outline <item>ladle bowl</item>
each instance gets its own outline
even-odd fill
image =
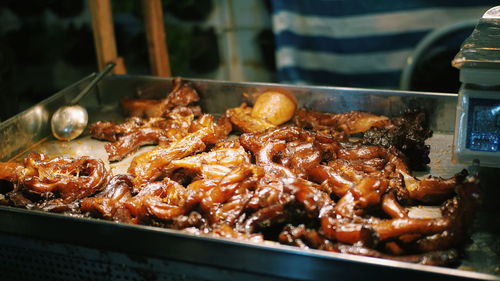
[[[56,110],[51,119],[51,130],[55,138],[65,141],[70,141],[81,135],[85,129],[88,123],[88,114],[85,108],[77,104],[80,100],[82,98],[91,91],[96,84],[108,73],[112,70],[116,63],[108,63],[104,69],[68,104],[70,105],[63,106]]]

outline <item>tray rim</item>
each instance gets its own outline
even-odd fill
[[[102,249],[139,254],[155,257],[205,264],[210,266],[227,267],[212,261],[196,259],[192,260],[176,257],[171,253],[163,251],[152,253],[148,246],[144,251],[135,249],[125,248],[115,245],[120,242],[113,242],[107,247],[102,247],[102,245],[110,242],[106,239],[96,242],[85,237],[68,239],[64,236],[75,231],[65,229],[59,236],[51,238],[46,237],[50,233],[27,233],[23,230],[15,229],[16,226],[5,224],[5,216],[26,217],[39,220],[38,224],[50,221],[57,221],[66,224],[74,223],[81,227],[90,226],[106,231],[125,232],[131,232],[135,234],[148,233],[158,237],[166,237],[172,239],[185,239],[202,243],[216,244],[222,246],[250,249],[262,252],[281,255],[292,255],[302,257],[323,260],[327,263],[341,262],[373,267],[384,267],[389,270],[394,269],[404,270],[408,273],[428,274],[436,277],[443,278],[473,280],[500,280],[500,276],[484,273],[453,268],[416,264],[379,258],[331,252],[313,249],[303,249],[293,246],[270,242],[255,242],[229,238],[222,238],[205,235],[195,235],[178,230],[153,226],[121,223],[100,219],[73,216],[57,213],[53,213],[36,210],[32,210],[0,205],[0,222],[2,222],[2,232],[27,236],[35,238],[47,239],[56,242],[61,242]],[[290,276],[286,274],[276,274],[276,272],[256,271],[257,273],[282,277],[302,278],[308,276]],[[94,233],[90,236],[94,238],[103,233]],[[236,269],[230,265],[229,269]],[[5,226],[10,226],[6,231]],[[48,223],[46,227],[50,227]]]

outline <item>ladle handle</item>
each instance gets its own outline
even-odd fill
[[[107,74],[115,67],[116,63],[112,62],[109,62],[103,70],[99,73],[97,75],[77,96],[70,102],[71,106],[79,102],[81,98],[83,98],[86,94],[90,92],[95,85]]]

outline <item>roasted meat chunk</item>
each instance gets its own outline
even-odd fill
[[[406,110],[401,117],[391,118],[358,111],[353,111],[342,113],[321,113],[302,109],[297,112],[293,122],[298,126],[303,128],[307,128],[333,136],[340,140],[345,140],[347,136],[360,133],[362,134],[361,142],[364,144],[370,144],[382,146],[388,148],[393,147],[399,150],[407,157],[409,165],[412,170],[422,170],[430,162],[429,155],[430,151],[429,146],[425,144],[425,140],[432,136],[432,132],[428,127],[424,113],[416,110]]]
[[[15,172],[8,175],[4,175],[3,179],[12,181],[15,188],[6,195],[14,205],[22,207],[43,209],[56,212],[67,211],[75,207],[72,203],[84,198],[97,192],[108,182],[109,176],[104,164],[101,160],[91,158],[85,156],[77,158],[61,157],[50,158],[42,154],[35,153],[31,153],[24,160],[23,165],[16,168]],[[0,163],[0,166],[11,166],[11,164]]]
[[[90,213],[93,217],[98,217],[119,222],[131,223],[135,223],[136,221],[132,216],[129,210],[123,204],[132,198],[132,179],[126,175],[118,175],[113,177],[103,190],[94,196],[85,198],[81,202],[81,211]]]
[[[300,109],[297,113],[294,119],[294,122],[297,126],[307,128],[313,128],[314,130],[332,133],[331,131],[342,132],[348,135],[364,132],[374,127],[384,127],[390,124],[390,119],[385,116],[380,116],[369,113],[357,111],[353,111],[342,113],[321,113],[304,109]]]
[[[158,147],[150,151],[140,154],[133,159],[128,171],[134,178],[134,185],[138,188],[149,182],[157,180],[167,175],[169,171],[172,171],[174,167],[170,165],[173,160],[180,159],[191,155],[195,153],[204,151],[206,147],[205,141],[207,141],[213,132],[208,128],[204,128],[189,134],[187,136],[164,147]]]
[[[174,88],[169,92],[165,98],[159,100],[149,99],[138,99],[126,98],[122,100],[121,105],[127,115],[132,116],[145,118],[156,117],[165,117],[169,112],[175,108],[184,107],[190,107],[193,112],[198,113],[200,112],[199,106],[193,105],[199,101],[199,96],[195,89],[182,81],[180,77],[174,79]]]
[[[401,117],[391,118],[391,125],[380,127],[372,127],[364,133],[362,143],[369,144],[380,145],[386,147],[394,147],[401,151],[409,160],[409,166],[411,170],[423,170],[430,161],[429,155],[430,151],[430,146],[425,144],[425,140],[432,136],[432,132],[428,127],[426,116],[423,112],[412,110],[406,110]]]
[[[161,117],[155,117],[144,119],[137,117],[128,118],[125,122],[118,124],[110,122],[96,122],[90,126],[90,133],[93,138],[105,140],[112,142],[105,145],[105,149],[108,154],[109,161],[117,161],[121,160],[128,155],[134,152],[140,147],[146,145],[167,144],[172,141],[180,139],[188,134],[189,129],[194,119],[194,113],[188,108],[178,108],[169,112],[165,118]]]
[[[245,104],[243,104],[238,107],[229,109],[224,113],[228,117],[230,121],[239,131],[247,133],[263,131],[269,128],[275,127],[276,126],[263,119],[256,118],[251,115],[252,111],[252,108]]]

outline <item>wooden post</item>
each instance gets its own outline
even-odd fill
[[[153,75],[167,77],[171,76],[171,72],[167,47],[163,16],[163,12],[161,2],[161,0],[142,0],[142,7],[144,16],[145,28],[147,40],[149,57],[151,69]]]
[[[113,24],[110,0],[89,0],[89,4],[91,13],[94,40],[97,56],[98,67],[101,71],[108,62],[115,62],[117,66],[113,69],[115,74],[126,74],[126,68],[123,59],[117,56],[117,52]]]

